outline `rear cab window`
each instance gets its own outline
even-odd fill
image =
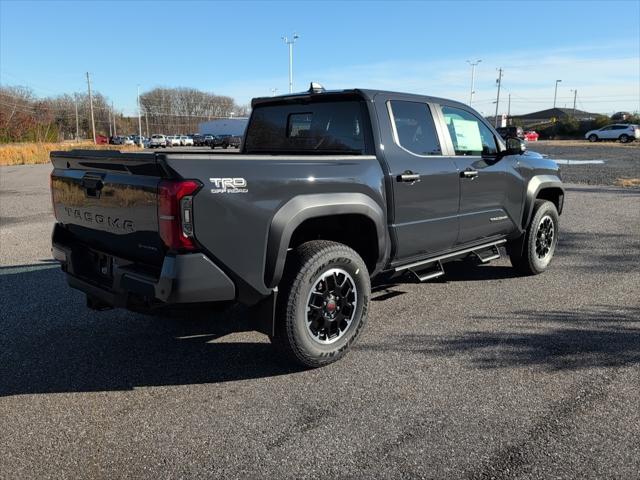
[[[447,128],[449,132],[456,156],[495,156],[498,152],[498,146],[493,133],[480,119],[471,113],[463,109],[446,105],[441,107]]]
[[[339,154],[362,155],[373,153],[368,113],[362,100],[354,96],[344,99],[302,100],[298,102],[268,103],[254,108],[246,133],[244,149],[246,153],[259,153],[282,154],[290,153],[307,154]]]
[[[432,115],[429,107],[426,103],[396,100],[392,100],[387,103],[391,119],[395,143],[405,150],[413,154],[420,156],[430,156],[442,154]]]

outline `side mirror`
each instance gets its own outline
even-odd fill
[[[518,138],[511,137],[506,139],[506,150],[503,155],[519,155],[523,154],[526,150],[526,146],[524,141]]]

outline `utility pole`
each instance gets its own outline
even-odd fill
[[[113,103],[112,101],[111,110],[111,111],[113,119],[113,135],[116,136],[117,136],[116,125],[116,112],[115,112]]]
[[[138,84],[137,89],[137,101],[138,113],[139,133],[139,145],[142,149],[143,146],[142,137],[142,128],[141,117],[140,96],[140,87]]]
[[[107,108],[108,112],[108,116],[109,130],[109,136],[112,137],[112,132],[111,115],[111,110]]]
[[[147,138],[150,138],[149,130],[148,117],[147,111],[145,108],[145,122],[146,128]]]
[[[498,125],[498,119],[499,101],[500,97],[501,81],[503,74],[503,70],[504,69],[500,68],[499,69],[498,77],[496,81],[497,85],[497,97],[496,101],[495,120],[495,126],[497,129]]]
[[[576,106],[577,96],[577,89],[573,89],[575,90],[570,90],[574,93],[573,106],[573,116],[575,117]]]
[[[272,88],[271,90],[272,96],[275,96],[278,90],[278,88]]]
[[[293,46],[296,41],[299,37],[295,32],[290,40],[287,36],[281,37],[285,44],[287,44],[289,48],[289,93],[293,93]]]
[[[509,93],[508,96],[508,105],[507,120],[509,123],[510,119],[510,111],[511,97],[511,93]]]
[[[557,94],[558,83],[562,82],[562,80],[556,80],[555,83],[554,97],[553,108],[556,108],[556,104]]]
[[[470,95],[469,106],[473,105],[472,104],[473,98],[475,92],[474,90],[475,70],[476,66],[483,60],[479,59],[474,62],[467,60],[467,61],[471,66],[471,86]]]
[[[91,117],[92,127],[93,138],[94,144],[97,144],[96,138],[95,125],[93,106],[92,97],[90,78],[89,72],[86,73],[88,87],[88,91]]]
[[[74,94],[75,117],[76,125],[76,142],[80,141],[79,140],[79,127],[78,110],[77,99],[77,95]]]

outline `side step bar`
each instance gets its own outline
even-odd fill
[[[501,258],[500,252],[497,246],[494,245],[488,249],[480,251],[474,249],[473,254],[483,263],[487,263],[493,260]],[[484,256],[485,253],[488,256]]]
[[[395,273],[408,270],[416,276],[421,282],[441,276],[445,274],[441,261],[450,258],[461,256],[467,254],[473,254],[483,263],[487,263],[500,257],[500,252],[498,246],[506,243],[506,239],[496,241],[457,251],[447,254],[396,267],[394,269]]]
[[[422,282],[442,276],[445,273],[441,262],[437,260],[434,264],[428,265],[426,269],[418,270],[410,269],[409,271],[415,275],[420,282]]]

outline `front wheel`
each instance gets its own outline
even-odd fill
[[[363,260],[354,250],[340,243],[320,240],[304,243],[293,251],[286,265],[276,308],[276,335],[270,341],[289,359],[307,367],[320,367],[336,361],[344,356],[365,326],[370,295],[370,280],[367,268]]]
[[[523,237],[507,244],[507,249],[512,265],[524,275],[536,275],[546,271],[553,257],[558,240],[559,224],[559,216],[556,207],[552,202],[544,200],[536,200],[531,221]]]
[[[593,134],[591,134],[590,136],[589,134],[588,140],[593,143],[598,141],[598,139],[597,135]]]

